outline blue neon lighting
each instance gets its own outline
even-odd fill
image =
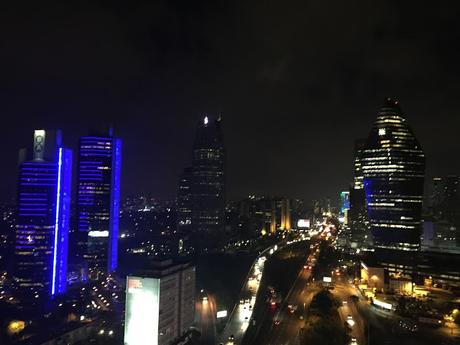
[[[71,179],[72,163],[72,152],[69,150],[64,150],[63,163],[63,178],[61,190],[61,217],[60,215],[61,229],[58,250],[58,268],[57,289],[57,293],[61,293],[65,292],[67,285],[67,271],[68,249],[68,240],[70,216]]]
[[[88,242],[85,250],[94,250],[98,258],[87,263],[91,266],[96,265],[100,267],[105,267],[108,272],[112,272],[116,268],[117,264],[118,216],[119,218],[119,185],[121,142],[120,140],[112,137],[102,137],[92,136],[80,138],[79,154],[78,183],[78,190],[77,194],[78,202],[78,231],[82,233],[88,233],[89,230],[95,227],[109,232],[109,238],[105,239],[103,245],[96,249],[91,249]],[[108,220],[101,222],[97,215],[103,213],[107,216]]]
[[[51,291],[51,295],[54,295],[56,291],[56,277],[57,255],[57,251],[59,230],[60,195],[61,189],[61,184],[62,162],[62,152],[63,148],[59,148],[58,159],[58,170],[56,200],[55,225],[54,238],[53,257],[52,278]]]
[[[118,254],[118,243],[119,221],[120,193],[121,162],[121,154],[122,142],[120,139],[116,139],[113,151],[112,164],[112,182],[113,184],[111,200],[110,231],[109,230],[110,239],[109,250],[108,271],[111,272],[115,270],[117,266]]]

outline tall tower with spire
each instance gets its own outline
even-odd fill
[[[212,232],[223,229],[224,225],[225,193],[225,152],[222,129],[221,127],[222,121],[221,117],[215,118],[205,116],[198,124],[193,148],[191,188],[192,210],[192,226],[193,230],[199,232],[201,231]]]

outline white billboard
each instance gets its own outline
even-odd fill
[[[378,300],[379,299],[373,299],[372,302],[375,305],[383,308],[388,310],[392,310],[392,304]]]
[[[330,277],[325,277],[327,276],[323,277],[323,282],[329,283],[332,282],[332,278]]]
[[[126,295],[125,320],[124,345],[158,345],[159,313],[160,283],[160,279],[132,276],[127,276]]]
[[[223,318],[227,317],[227,310],[223,310],[221,311],[217,311],[217,313],[216,317],[219,318]]]
[[[109,231],[105,230],[100,231],[92,230],[94,231],[89,231],[88,234],[89,237],[96,237],[94,238],[103,237],[109,237]]]
[[[310,228],[310,220],[308,219],[298,219],[297,223],[297,227],[300,228]]]

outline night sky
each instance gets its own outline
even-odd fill
[[[306,1],[202,1],[79,1],[45,2],[16,1],[0,5],[0,107],[2,134],[0,138],[1,169],[0,200],[6,200],[15,194],[17,150],[31,141],[33,128],[63,128],[66,145],[76,149],[78,138],[99,123],[112,122],[124,141],[122,186],[124,195],[143,193],[160,198],[174,198],[176,191],[177,176],[191,161],[191,150],[196,124],[202,114],[222,114],[228,155],[227,190],[229,200],[249,194],[275,194],[310,199],[315,197],[332,196],[347,188],[352,176],[352,156],[354,139],[367,135],[385,96],[398,97],[409,122],[426,152],[428,176],[460,172],[460,44],[459,3],[454,1],[430,2],[430,7],[414,1]]]

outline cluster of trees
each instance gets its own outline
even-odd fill
[[[308,315],[305,323],[305,327],[301,330],[300,339],[300,343],[303,345],[319,344],[326,345],[344,345],[349,343],[350,339],[345,328],[341,322],[337,309],[339,304],[328,290],[324,289],[317,293],[313,298],[308,311]]]

